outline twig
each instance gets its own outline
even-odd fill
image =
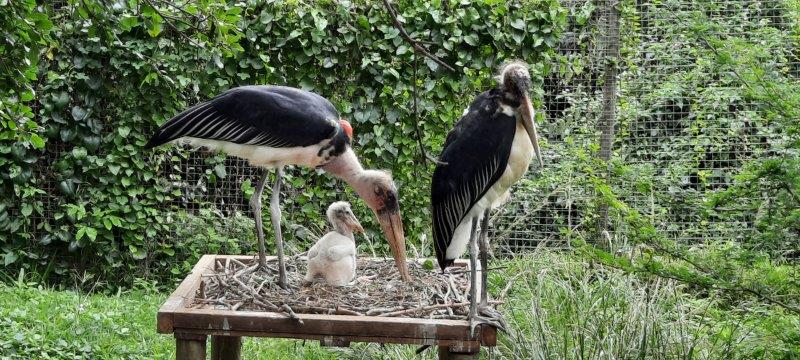
[[[462,294],[458,289],[454,281],[453,274],[447,274],[448,276],[448,285],[449,289],[452,289],[454,296],[456,301],[462,301]]]
[[[173,24],[171,20],[177,20],[182,22],[193,28],[198,32],[201,31],[197,27],[182,20],[182,19],[167,15],[161,12],[156,5],[149,0],[144,0],[163,20],[167,25],[171,28],[180,36],[189,42],[194,46],[199,47],[204,47],[196,42],[190,37],[185,34]]]
[[[336,314],[347,315],[363,316],[364,314],[344,307],[339,305],[336,306],[335,312]]]
[[[500,267],[489,268],[485,270],[483,269],[478,269],[477,272],[486,271],[493,271],[498,270],[505,269],[509,266],[498,266]],[[467,269],[458,269],[460,270],[455,270],[447,272],[450,274],[458,274],[471,272],[471,270]]]
[[[378,315],[378,314],[392,312],[405,309],[401,306],[398,307],[390,308],[377,308],[368,310],[366,313],[367,316],[371,316]]]
[[[221,299],[195,299],[196,302],[201,303],[211,304],[218,305],[226,306],[229,309],[233,309],[233,306],[230,304]]]
[[[280,308],[279,308],[273,304],[266,300],[263,300],[267,302],[266,303],[256,299],[252,299],[253,304],[260,306],[266,310],[275,312],[280,311]]]
[[[386,7],[395,26],[398,30],[403,38],[418,52],[429,58],[438,64],[451,71],[455,72],[456,70],[420,45],[419,45],[417,41],[410,37],[410,36],[406,31],[403,26],[398,19],[396,11],[388,0],[384,0],[385,7]]]
[[[283,304],[281,307],[282,310],[287,313],[288,316],[296,321],[300,324],[303,325],[304,323],[302,319],[300,319],[290,306],[287,304]]]
[[[260,294],[261,291],[264,285],[270,281],[270,279],[264,279],[260,284],[256,290],[256,294]]]

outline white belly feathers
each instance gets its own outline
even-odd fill
[[[319,151],[326,143],[317,144],[305,147],[296,147],[278,148],[259,145],[236,144],[232,142],[188,137],[184,137],[172,141],[178,143],[186,143],[192,146],[199,147],[205,147],[211,150],[221,150],[227,154],[248,160],[252,166],[261,166],[276,167],[291,164],[303,165],[314,168],[322,164],[324,160],[324,156],[319,156]]]

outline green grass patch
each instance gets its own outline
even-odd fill
[[[497,348],[483,355],[488,359],[800,359],[800,317],[781,308],[745,299],[736,304],[714,293],[695,291],[675,281],[627,274],[586,261],[577,255],[547,251],[540,251],[529,256],[494,263],[492,267],[505,267],[490,275],[490,289],[496,295],[503,291],[511,278],[515,280],[508,288],[507,303],[502,308],[511,326],[510,333],[501,336]],[[155,314],[167,295],[152,289],[141,288],[112,295],[90,294],[65,290],[58,291],[35,284],[17,281],[0,286],[0,359],[174,359],[174,342],[172,336],[155,333]],[[415,346],[355,344],[349,349],[325,348],[313,341],[247,338],[244,344],[243,357],[247,359],[408,359],[414,357]],[[429,349],[416,358],[433,359],[436,351]]]

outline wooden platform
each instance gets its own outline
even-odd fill
[[[205,255],[200,259],[191,272],[160,308],[157,318],[157,331],[166,334],[173,333],[176,339],[177,359],[182,360],[205,359],[206,339],[212,335],[212,358],[217,359],[238,359],[241,346],[241,336],[319,340],[323,346],[348,346],[352,342],[367,342],[439,346],[440,359],[477,357],[480,346],[496,346],[496,330],[490,326],[479,326],[475,337],[470,337],[468,321],[450,320],[341,315],[297,314],[303,324],[280,313],[189,308],[204,274],[213,273],[216,260],[231,257],[240,260],[251,260],[253,256]],[[467,261],[458,261],[456,266],[469,266]]]

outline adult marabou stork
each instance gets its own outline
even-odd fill
[[[254,216],[259,246],[259,262],[262,268],[266,266],[261,211],[261,197],[270,168],[277,169],[270,206],[271,219],[274,231],[279,265],[279,286],[286,287],[286,280],[281,227],[280,191],[284,165],[299,165],[321,169],[347,182],[375,213],[389,244],[402,278],[406,281],[411,281],[405,259],[405,241],[396,188],[388,172],[363,169],[351,147],[352,129],[349,123],[341,118],[332,104],[322,96],[304,90],[280,86],[243,86],[231,89],[207,101],[198,104],[184,111],[161,126],[145,146],[149,148],[172,142],[183,142],[216,150],[248,160],[252,165],[266,168],[250,201]]]
[[[486,237],[490,210],[505,199],[511,186],[525,174],[534,153],[542,164],[532,106],[528,93],[532,84],[526,63],[512,62],[502,66],[498,79],[499,86],[478,95],[449,134],[440,157],[441,162],[434,171],[431,190],[432,204],[432,226],[437,259],[443,271],[469,247],[471,268],[471,302],[469,319],[472,331],[478,323],[486,323],[502,327],[502,321],[498,314],[487,306],[487,261],[488,241]],[[480,236],[481,274],[481,304],[476,309],[476,254],[478,250],[478,222],[482,218]]]

